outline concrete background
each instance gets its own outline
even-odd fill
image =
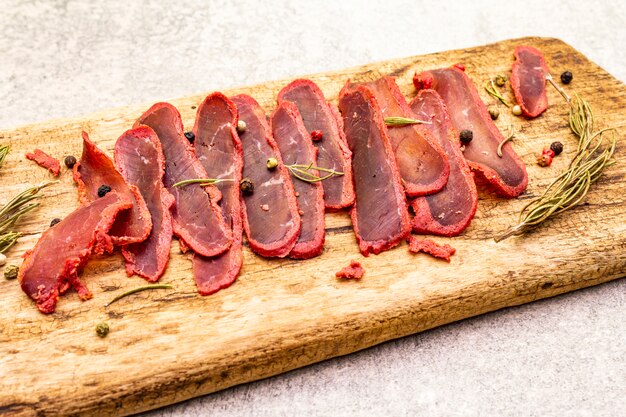
[[[114,106],[152,101],[313,72],[319,72],[386,59],[472,46],[520,36],[554,36],[571,44],[620,79],[626,82],[626,2],[615,0],[590,2],[498,1],[402,1],[366,2],[348,1],[289,2],[285,1],[114,1],[100,2],[24,0],[20,1],[0,0],[0,129],[47,119],[79,115]],[[502,416],[614,416],[626,413],[626,280],[622,280],[551,299],[474,318],[279,376],[144,414],[148,417],[185,416],[283,416],[292,415],[331,416],[355,415]]]

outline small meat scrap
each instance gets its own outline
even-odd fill
[[[416,236],[411,235],[409,239],[409,251],[415,253],[423,252],[429,254],[434,257],[450,262],[450,258],[457,250],[451,246],[447,244],[440,245],[435,242],[429,239],[420,239]]]
[[[367,256],[371,253],[377,254],[393,247],[406,238],[410,231],[410,223],[405,195],[393,150],[387,132],[381,110],[371,90],[364,86],[357,86],[349,91],[344,88],[340,94],[339,107],[343,116],[345,133],[351,152],[356,194],[356,200],[350,214],[361,254]]]
[[[341,279],[355,279],[359,280],[364,276],[365,270],[359,262],[354,260],[350,260],[350,265],[343,268],[339,271],[335,273],[336,278]]]
[[[49,155],[39,149],[35,149],[32,153],[26,153],[26,158],[35,162],[40,166],[49,170],[55,177],[59,176],[60,170],[60,162],[56,159]]]
[[[78,186],[79,201],[83,204],[87,204],[100,198],[107,192],[112,190],[128,196],[133,202],[132,209],[119,214],[109,233],[116,245],[122,245],[144,241],[148,236],[152,227],[151,216],[145,201],[137,187],[133,185],[129,185],[121,174],[117,170],[113,161],[90,140],[87,132],[82,132],[83,144],[83,152],[81,158],[73,167],[73,177]]]
[[[150,282],[156,282],[163,274],[169,260],[172,234],[172,225],[170,209],[174,203],[174,197],[163,187],[162,178],[164,174],[164,159],[160,143],[155,133],[150,127],[141,126],[124,132],[116,142],[114,154],[115,164],[120,173],[129,185],[137,187],[148,208],[152,222],[152,228],[148,237],[143,242],[126,245],[122,247],[122,253],[126,261],[126,270],[128,275],[138,274]]]
[[[518,46],[515,50],[514,55],[516,59],[512,67],[511,85],[516,99],[522,111],[523,115],[529,118],[534,118],[538,116],[546,110],[548,106],[546,90],[546,78],[549,74],[549,70],[543,56],[540,51],[533,47],[527,46]]]
[[[439,94],[447,107],[454,128],[459,133],[465,130],[472,131],[472,141],[465,144],[463,153],[471,168],[479,173],[496,192],[505,197],[510,198],[518,197],[527,187],[528,178],[525,165],[515,152],[510,142],[505,144],[502,148],[502,158],[497,155],[498,146],[505,139],[492,120],[473,83],[466,73],[454,67],[426,71],[414,76],[413,82],[417,90],[432,88]]]
[[[307,259],[317,256],[322,252],[325,239],[324,211],[325,207],[322,184],[321,182],[306,182],[294,177],[293,181],[302,225],[298,239],[289,256],[296,259]],[[304,125],[298,109],[295,104],[285,101],[278,105],[271,117],[271,125],[273,136],[278,146],[284,163],[288,165],[300,165],[317,164],[317,150],[313,145],[311,138]],[[312,175],[320,175],[317,171],[311,170]]]
[[[313,81],[305,79],[297,79],[282,89],[278,95],[278,105],[285,101],[293,102],[298,108],[305,127],[310,134],[314,145],[318,150],[317,162],[318,166],[334,170],[338,172],[343,172],[343,176],[335,176],[324,180],[322,185],[324,192],[325,207],[333,211],[352,206],[355,198],[351,162],[351,153],[346,142],[341,117],[335,105],[327,103],[321,90]]]
[[[77,292],[81,299],[85,300],[92,297],[91,291],[79,280],[78,275],[87,262],[92,253],[99,254],[110,253],[113,249],[113,241],[108,233],[118,213],[131,208],[133,203],[128,196],[115,192],[109,192],[103,197],[81,207],[68,215],[59,223],[45,231],[32,250],[25,253],[23,263],[19,270],[18,278],[23,291],[36,302],[38,309],[43,313],[53,313],[60,294],[65,293],[71,285]]]
[[[296,244],[301,228],[301,218],[298,212],[298,205],[290,174],[282,159],[281,153],[272,135],[263,110],[253,97],[246,95],[237,95],[231,98],[238,108],[240,121],[244,121],[247,129],[239,134],[243,147],[244,162],[243,177],[248,178],[254,185],[254,192],[242,196],[243,210],[243,223],[250,247],[255,252],[264,257],[286,257]],[[266,163],[269,158],[276,158],[277,166],[273,169],[268,169]],[[262,210],[264,205],[268,205],[269,211]]]

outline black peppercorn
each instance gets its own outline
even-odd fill
[[[72,169],[76,163],[77,161],[75,157],[71,155],[67,156],[66,156],[64,160],[64,164],[65,164],[67,168]]]
[[[61,220],[60,218],[54,218],[50,223],[50,227],[52,227],[58,223],[62,221]]]
[[[110,186],[106,185],[102,185],[98,188],[97,195],[98,193],[98,197],[103,197],[109,192],[112,190]]]
[[[562,83],[564,84],[568,84],[572,81],[573,77],[573,76],[572,72],[568,71],[566,71],[562,73],[560,77]]]
[[[460,140],[462,144],[466,145],[470,143],[472,141],[473,137],[473,132],[470,130],[462,130],[460,133]]]
[[[254,185],[251,179],[247,178],[243,178],[240,183],[240,188],[243,194],[246,195],[250,195],[253,193],[254,189]]]
[[[185,132],[184,134],[186,138],[189,142],[189,143],[193,144],[195,140],[195,134],[193,132],[189,131],[190,132]]]
[[[553,151],[555,156],[560,154],[563,150],[563,145],[561,142],[555,141],[557,142],[553,142],[550,146],[550,150],[552,150]]]

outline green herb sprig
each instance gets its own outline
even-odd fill
[[[484,88],[491,96],[501,101],[505,106],[510,107],[510,105],[497,89],[492,78],[491,78],[485,83]]]
[[[0,145],[0,166],[1,168],[10,150],[10,146],[8,145]]]
[[[411,118],[401,117],[387,117],[383,119],[386,125],[386,126],[393,127],[399,127],[408,125],[419,124],[431,124],[431,121],[425,121]]]
[[[314,166],[312,162],[306,165],[302,164],[298,164],[286,165],[287,167],[294,177],[306,182],[313,183],[325,180],[334,176],[341,176],[345,173],[326,168]],[[309,171],[314,170],[326,173],[326,175],[322,176],[317,175]]]
[[[148,290],[161,289],[170,289],[174,286],[167,284],[155,284],[153,285],[149,285],[137,287],[121,294],[117,296],[104,305],[107,307],[119,300],[130,295],[140,292]]]
[[[179,187],[184,185],[193,184],[200,184],[201,186],[212,185],[224,182],[235,181],[234,179],[225,179],[205,178],[198,178],[194,179],[189,179],[180,181],[172,185],[172,187]]]

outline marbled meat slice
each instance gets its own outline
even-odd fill
[[[123,133],[115,144],[114,156],[116,167],[128,184],[137,187],[146,203],[152,220],[152,229],[146,240],[142,242],[127,245],[122,247],[122,253],[126,261],[126,270],[128,275],[138,274],[150,282],[155,282],[162,276],[169,260],[172,234],[172,223],[170,211],[175,199],[163,186],[162,179],[164,172],[164,158],[159,141],[154,131],[149,126],[139,126]]]
[[[26,158],[35,162],[40,166],[49,170],[55,177],[59,176],[60,170],[60,163],[58,160],[39,149],[35,149],[32,153],[26,153],[25,156]]]
[[[410,104],[411,108],[418,119],[432,122],[425,125],[447,154],[450,165],[450,173],[448,181],[444,188],[436,194],[416,198],[412,203],[415,215],[412,221],[413,231],[425,234],[433,234],[447,236],[454,236],[460,234],[470,223],[476,211],[478,197],[473,175],[460,149],[459,135],[452,125],[446,106],[436,91],[428,89],[420,91]]]
[[[198,108],[193,131],[195,135],[194,148],[196,156],[211,178],[226,179],[229,180],[216,184],[222,195],[221,205],[225,222],[232,228],[233,240],[231,247],[225,252],[214,257],[206,257],[196,254],[193,258],[193,273],[199,293],[203,295],[209,295],[229,286],[236,280],[243,262],[242,249],[242,235],[243,231],[239,185],[242,178],[243,160],[243,152],[240,140],[236,130],[238,114],[235,104],[221,93],[217,92],[206,97]]]
[[[391,145],[394,151],[398,168],[408,197],[414,197],[431,194],[441,190],[448,180],[450,167],[445,153],[423,123],[403,126],[388,126],[387,130]],[[393,77],[386,76],[374,81],[361,84],[369,87],[381,109],[383,117],[393,117],[416,118],[399,89]],[[355,88],[358,84],[348,84],[346,88]]]
[[[120,211],[130,209],[134,202],[126,195],[113,191],[90,203],[82,206],[67,216],[60,222],[45,231],[32,250],[25,253],[23,263],[19,270],[18,278],[23,291],[36,302],[38,309],[43,313],[53,313],[60,294],[65,293],[71,285],[83,300],[89,299],[92,295],[88,288],[79,280],[78,275],[92,253],[99,254],[108,253],[113,250],[113,242],[108,232]]]
[[[86,132],[82,132],[83,144],[83,152],[79,161],[73,167],[73,177],[78,186],[78,192],[80,204],[86,204],[99,198],[99,188],[104,185],[109,186],[113,190],[130,197],[133,202],[133,208],[118,215],[109,233],[115,245],[122,245],[144,241],[148,236],[152,227],[152,223],[149,211],[145,201],[136,186],[128,184],[123,177],[117,170],[112,160],[90,140]]]
[[[341,117],[335,105],[327,103],[321,90],[313,81],[305,79],[297,79],[283,88],[278,95],[278,105],[284,101],[293,102],[298,108],[306,128],[309,133],[317,132],[321,133],[321,139],[314,141],[314,145],[318,150],[318,166],[332,169],[339,172],[343,172],[344,176],[336,176],[323,181],[325,208],[335,210],[350,207],[355,201],[351,162],[351,153],[347,145],[343,129]]]
[[[173,187],[176,183],[185,180],[204,178],[208,178],[206,171],[194,155],[192,147],[184,136],[182,120],[180,114],[176,108],[168,103],[157,103],[144,113],[135,123],[135,127],[143,124],[152,128],[159,139],[165,159],[165,173],[163,177],[163,182],[167,190],[174,196],[175,202],[172,208],[173,233],[180,238],[184,248],[190,248],[195,252],[204,256],[214,256],[224,252],[229,248],[232,242],[232,232],[226,224],[220,207],[218,203],[221,198],[221,192],[213,185],[202,186],[196,183]]]
[[[515,152],[510,142],[504,145],[502,159],[497,154],[497,147],[505,139],[491,119],[484,104],[481,99],[475,86],[466,74],[456,67],[426,71],[415,75],[413,81],[415,86],[418,90],[431,88],[437,91],[447,106],[454,128],[459,132],[463,130],[472,130],[474,139],[464,147],[464,156],[469,162],[471,168],[479,172],[496,192],[508,198],[512,198],[519,195],[527,188],[528,178],[525,165]]]
[[[352,153],[352,163],[356,195],[356,200],[351,212],[352,222],[361,253],[366,256],[373,252],[377,254],[396,245],[407,236],[410,230],[409,218],[405,196],[392,147],[390,143],[382,114],[371,90],[364,86],[359,86],[350,92],[342,90],[339,101],[339,108],[343,116],[344,126],[348,144]]]
[[[317,256],[322,252],[325,238],[324,217],[324,191],[320,182],[311,183],[292,177],[302,224],[300,234],[296,243],[289,255],[291,258],[306,259]],[[317,150],[313,145],[310,135],[304,125],[298,109],[294,103],[283,101],[275,110],[271,117],[271,123],[272,133],[280,151],[284,164],[291,165],[295,164],[300,165],[317,164]],[[312,174],[318,175],[321,173],[311,170]]]
[[[247,95],[239,95],[232,98],[238,109],[239,119],[246,123],[246,130],[239,135],[243,146],[244,160],[243,177],[251,180],[255,190],[250,194],[242,195],[243,223],[250,247],[255,252],[266,257],[285,257],[290,253],[297,241],[301,228],[301,222],[293,185],[288,169],[284,164],[278,147],[272,136],[263,110],[253,98]],[[270,157],[276,158],[279,165],[270,171],[265,164]]]
[[[521,108],[523,115],[529,118],[534,118],[538,116],[546,110],[548,106],[546,90],[546,78],[549,74],[549,70],[543,56],[540,51],[533,47],[527,46],[518,46],[515,50],[514,55],[516,59],[512,67],[511,85],[516,99]]]

